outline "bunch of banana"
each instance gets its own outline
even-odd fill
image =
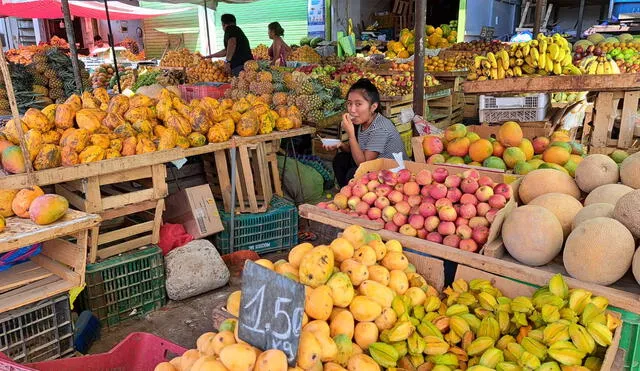
[[[530,297],[507,298],[487,280],[475,279],[468,282],[459,279],[442,292],[446,295],[442,299],[432,292],[416,301],[415,295],[399,295],[394,298],[391,306],[398,319],[392,328],[382,331],[378,342],[369,346],[369,353],[376,362],[390,370],[418,368],[426,363],[426,369],[441,371],[460,369],[475,371],[495,370],[500,371],[577,371],[600,370],[607,347],[611,344],[614,330],[621,324],[620,319],[607,312],[608,300],[602,297],[592,297],[591,293],[582,289],[570,290],[559,273],[551,279],[548,285],[539,289]]]
[[[581,60],[579,64],[579,68],[583,74],[593,75],[610,74],[620,74],[621,72],[616,62],[611,58],[606,56],[602,56],[598,57],[592,55],[585,58]]]
[[[504,50],[495,54],[490,52],[485,56],[475,56],[474,65],[467,77],[470,80],[489,80],[502,79],[506,77],[518,77],[526,75],[536,76],[557,75],[578,75],[582,72],[572,64],[571,48],[567,40],[558,34],[548,37],[539,33],[535,40],[512,44],[508,51]]]

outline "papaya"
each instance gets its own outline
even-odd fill
[[[100,128],[102,122],[106,117],[107,113],[99,109],[82,109],[76,112],[75,120],[79,128],[86,129],[89,133],[93,133]]]
[[[99,109],[100,107],[101,102],[95,98],[94,97],[90,92],[86,91],[85,90],[82,94],[81,98],[82,106],[83,109]]]
[[[202,134],[206,134],[212,125],[212,124],[207,113],[204,109],[200,107],[195,107],[197,108],[192,109],[188,118],[191,125],[191,129],[195,132],[198,132]]]
[[[173,128],[178,134],[182,136],[186,136],[191,133],[192,130],[189,122],[186,118],[176,111],[172,109],[169,113],[165,121],[167,128]]]
[[[66,147],[71,147],[74,151],[78,153],[82,152],[89,143],[90,133],[85,129],[67,129],[63,134],[60,142],[61,146]]]
[[[121,94],[111,98],[108,105],[107,110],[108,113],[114,113],[124,117],[124,115],[129,109],[129,98],[126,96]]]
[[[82,101],[80,97],[76,94],[74,94],[70,95],[64,103],[69,105],[76,111],[80,110],[82,107]]]
[[[107,114],[103,120],[102,119],[102,124],[106,127],[112,130],[121,125],[127,122],[125,120],[120,114],[116,113],[107,113]]]
[[[54,128],[54,124],[49,121],[48,117],[44,115],[41,111],[35,108],[29,108],[25,113],[22,120],[29,129],[33,129],[37,130],[41,132],[45,132],[50,130]]]
[[[105,150],[98,146],[92,145],[85,148],[79,155],[80,163],[84,163],[97,162],[103,160],[105,157]]]
[[[171,128],[165,128],[159,136],[159,140],[158,149],[159,151],[164,150],[175,148],[177,146],[178,134],[175,129]]]
[[[189,144],[192,147],[197,147],[204,146],[206,143],[206,138],[203,134],[194,132],[190,134],[189,134],[188,138]]]
[[[121,157],[121,155],[120,151],[117,150],[112,148],[109,148],[105,150],[105,159],[109,159]]]
[[[301,259],[299,270],[299,274],[300,282],[314,288],[324,284],[330,277],[333,272],[334,264],[334,258],[332,249],[328,246],[321,245],[314,248]]]
[[[47,144],[54,144],[58,145],[60,143],[61,135],[60,133],[54,130],[51,130],[46,132],[42,133],[42,138],[44,143]]]
[[[41,148],[33,162],[33,166],[35,170],[41,170],[53,168],[58,167],[62,165],[62,155],[60,146],[53,144],[44,144]]]
[[[139,94],[137,94],[129,98],[129,108],[146,107],[150,107],[154,106],[154,100],[151,98],[145,95]]]
[[[131,106],[125,113],[123,117],[130,122],[135,122],[145,120],[156,120],[156,115],[149,107],[141,106],[133,108]]]
[[[156,150],[155,144],[149,139],[145,137],[141,137],[139,136],[137,141],[136,150],[136,154],[141,154],[155,152]]]
[[[109,135],[105,134],[92,134],[89,139],[89,142],[93,145],[100,147],[106,150],[110,147],[111,141],[109,138]]]
[[[179,135],[176,139],[176,146],[183,149],[188,149],[189,147],[189,142],[187,138]]]
[[[17,124],[14,119],[10,119],[5,125],[3,129],[2,128],[2,133],[6,138],[8,140],[14,144],[19,145],[20,143],[20,135],[18,132]],[[26,124],[22,121],[20,121],[21,126],[23,134],[26,133],[29,129]]]
[[[137,133],[129,123],[125,121],[124,123],[120,125],[113,129],[114,134],[119,138],[123,139],[131,137],[135,137]]]
[[[43,140],[42,135],[40,131],[36,129],[29,129],[25,134],[24,138],[26,147],[28,151],[29,155],[30,161],[33,162],[38,154],[44,143]]]
[[[61,104],[56,107],[54,122],[56,128],[64,129],[68,129],[74,127],[75,117],[76,113],[78,109],[74,108],[74,106],[67,104]]]
[[[13,200],[14,200],[19,190],[15,189],[0,189],[0,216],[5,217],[9,217],[15,214],[14,213],[12,207]]]
[[[69,166],[73,166],[79,164],[80,162],[78,154],[73,147],[65,146],[63,148],[62,146],[61,157],[61,164],[66,167]]]
[[[135,122],[134,122],[133,126],[132,124],[133,129],[139,133],[152,133],[153,131],[153,127],[156,125],[150,120],[140,120]]]
[[[46,107],[41,110],[42,114],[46,116],[52,128],[55,128],[55,114],[57,106],[57,104],[51,104],[46,106]]]

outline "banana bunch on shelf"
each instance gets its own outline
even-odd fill
[[[592,55],[585,58],[580,61],[579,66],[580,71],[584,74],[590,75],[613,74],[620,74],[621,72],[616,62],[612,58],[605,56],[601,56],[597,57]]]
[[[558,34],[548,37],[539,33],[535,40],[511,44],[510,49],[500,51],[496,53],[489,52],[484,56],[476,56],[474,60],[474,67],[468,75],[468,80],[492,80],[510,77],[560,75],[579,75],[583,72],[572,64],[571,48],[567,40]]]

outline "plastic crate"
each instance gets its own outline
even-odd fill
[[[550,103],[550,96],[546,93],[538,93],[536,94],[528,94],[520,96],[499,97],[484,95],[480,95],[479,100],[479,109],[483,110],[486,109],[514,109],[518,108],[537,109],[544,108]]]
[[[86,274],[86,287],[81,296],[84,309],[90,310],[100,321],[102,326],[111,327],[129,319],[138,317],[161,307],[166,303],[164,260],[160,248],[154,245],[93,264],[87,265]]]
[[[210,97],[216,99],[222,98],[227,90],[231,89],[231,85],[227,83],[223,84],[216,84],[204,85],[179,85],[178,87],[180,92],[183,99],[188,102],[194,99],[200,99],[206,97]]]
[[[99,354],[78,357],[25,365],[32,368],[23,370],[56,371],[62,370],[70,371],[152,371],[158,363],[168,361],[184,353],[186,349],[169,341],[148,333],[134,332],[129,335],[108,352]]]
[[[0,315],[0,352],[17,362],[34,362],[59,358],[73,353],[73,326],[68,295],[66,294],[43,300],[37,303],[24,306],[7,312]]]
[[[410,130],[406,131],[400,133],[400,136],[403,142],[405,147],[405,151],[408,157],[412,157],[412,145],[411,141],[413,136],[413,132],[411,128]]]
[[[507,121],[527,122],[544,121],[546,117],[548,107],[541,108],[500,109],[479,109],[479,121],[485,123],[499,123]]]
[[[622,322],[623,320],[621,337],[619,345],[620,348],[625,350],[626,354],[624,368],[625,371],[631,371],[640,370],[640,315],[617,308],[613,307],[608,308],[621,314]]]
[[[242,250],[252,250],[259,254],[288,249],[298,244],[298,212],[294,204],[278,196],[274,196],[266,212],[253,214],[240,214],[234,216],[234,246],[232,251],[230,245],[230,213],[220,212],[221,219],[225,230],[215,235],[215,244],[220,250],[222,255]]]

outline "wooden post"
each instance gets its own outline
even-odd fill
[[[425,54],[424,50],[425,40],[426,10],[426,6],[427,0],[415,0],[415,39],[414,44],[415,48],[414,59],[414,67],[415,71],[414,75],[413,96],[413,108],[415,113],[422,116],[424,115],[424,60]]]
[[[207,55],[208,55],[212,54],[210,40],[210,33],[208,19],[207,0],[203,0],[204,14],[206,28],[207,44]]]
[[[70,47],[72,67],[73,67],[74,77],[76,88],[79,94],[82,94],[83,88],[82,81],[78,59],[77,49],[76,45],[75,38],[69,5],[68,0],[61,0],[62,10],[64,18],[64,22],[69,46]]]
[[[108,41],[112,51],[113,56],[114,68],[119,93],[122,93],[122,90],[120,80],[120,76],[118,68],[117,59],[113,37],[109,11],[107,0],[104,0],[106,18],[108,27]]]
[[[534,22],[533,37],[535,38],[538,33],[543,32],[542,27],[542,23],[543,25],[547,6],[547,0],[537,0],[536,2],[535,17]]]
[[[579,40],[581,37],[583,24],[583,20],[585,4],[585,0],[580,0],[580,4],[578,16],[578,20],[576,28],[576,36]]]

